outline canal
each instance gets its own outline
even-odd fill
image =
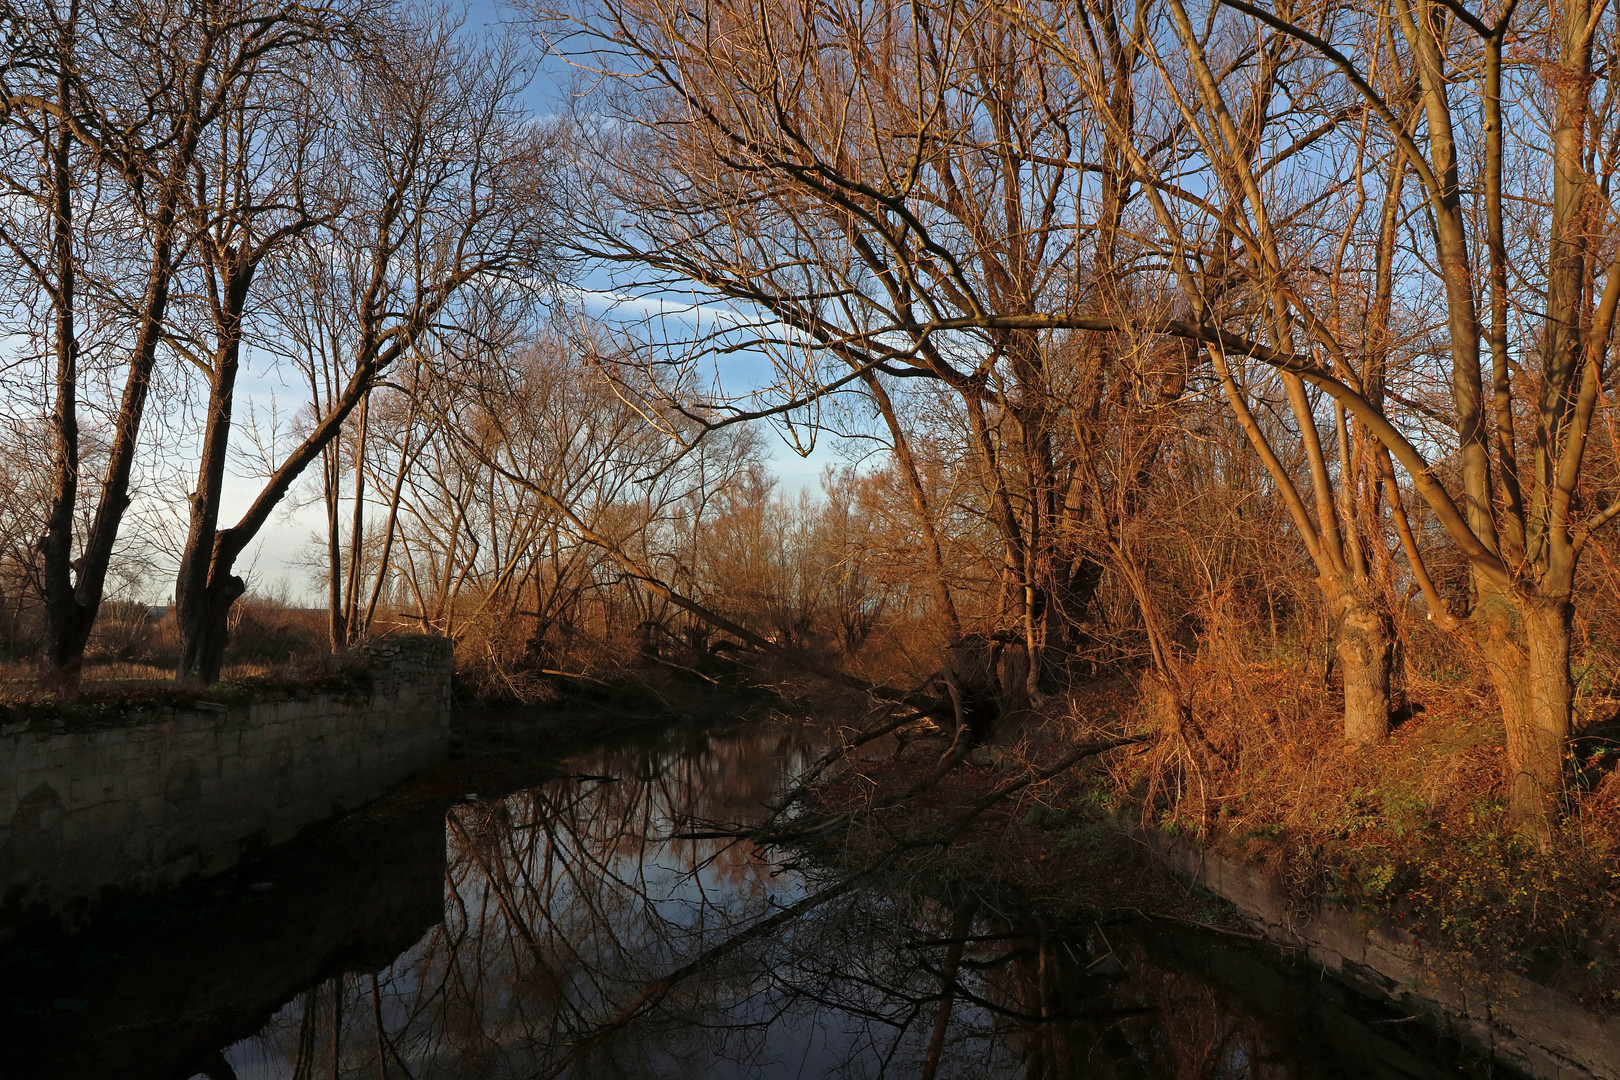
[[[525,783],[508,769],[437,776],[250,868],[124,912],[83,936],[51,944],[14,945],[0,954],[0,1076],[187,1080],[343,1078],[799,1078],[828,1077],[1415,1078],[1504,1075],[1408,1019],[1349,993],[1306,966],[1245,938],[1120,914],[1055,921],[1039,912],[993,909],[924,874],[878,874],[851,885],[807,859],[716,834],[761,818],[824,745],[817,728],[782,721],[709,729],[688,728],[585,750],[566,759],[564,777]]]

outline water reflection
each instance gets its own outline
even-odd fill
[[[817,741],[806,728],[761,727],[586,755],[572,762],[579,777],[455,808],[446,821],[445,919],[379,973],[336,976],[301,992],[255,1035],[226,1048],[205,1075],[218,1078],[428,1077],[1174,1077],[1178,1078],[1437,1077],[1468,1074],[1453,1054],[1428,1047],[1410,1027],[1263,960],[1242,945],[1120,921],[1059,928],[991,912],[929,877],[874,879],[854,888],[788,869],[744,843],[689,837],[713,822],[756,820],[813,755]]]
[[[181,1080],[194,1074],[230,1076],[219,1048],[252,1034],[300,988],[320,982],[336,971],[377,970],[402,953],[442,919],[446,867],[442,802],[394,800],[381,814],[356,816],[313,841],[282,850],[250,868],[204,882],[157,902],[125,910],[84,934],[64,941],[19,943],[0,949],[0,1080]]]

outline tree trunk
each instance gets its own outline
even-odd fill
[[[353,503],[347,572],[342,599],[342,647],[352,646],[360,638],[358,609],[360,600],[360,582],[364,563],[363,554],[365,495],[365,457],[367,450],[369,392],[361,398],[356,414]]]
[[[1382,743],[1389,735],[1391,707],[1390,673],[1394,639],[1390,616],[1376,600],[1360,594],[1360,590],[1343,590],[1334,598],[1330,589],[1329,602],[1337,624],[1336,649],[1343,675],[1344,693],[1344,733],[1347,746],[1354,748]]]
[[[176,232],[176,199],[165,192],[153,226],[152,254],[143,305],[137,316],[138,329],[115,419],[98,502],[77,557],[72,559],[72,534],[55,532],[59,526],[72,527],[73,506],[62,501],[77,489],[77,477],[70,483],[58,476],[53,493],[52,530],[43,549],[48,614],[46,652],[50,681],[76,686],[85,648],[104,593],[124,514],[131,503],[130,486],[142,423],[165,320],[173,269],[172,251]],[[64,412],[77,406],[73,401],[57,401],[58,444],[63,446]],[[57,467],[78,470],[79,462],[67,460],[59,454]],[[61,590],[72,580],[71,596]]]
[[[181,639],[179,672],[208,686],[219,682],[229,633],[228,618],[232,605],[247,589],[242,578],[227,573],[222,581],[211,582],[197,599],[184,610],[177,609]]]
[[[1016,638],[1006,643],[1001,655],[1002,676],[1001,681],[1000,716],[1005,719],[1022,719],[1030,714],[1032,701],[1029,686],[1031,679],[1032,664],[1025,644]]]
[[[55,689],[72,690],[78,687],[82,673],[83,657],[99,606],[99,597],[94,605],[81,604],[75,592],[70,590],[61,596],[47,597],[47,634],[43,680],[44,684]]]
[[[323,492],[326,512],[328,571],[328,612],[329,650],[335,654],[346,645],[348,631],[343,615],[342,594],[342,553],[339,520],[339,463],[337,447],[333,445],[323,450],[324,487]]]
[[[224,281],[225,302],[218,318],[218,336],[209,395],[208,412],[195,488],[190,498],[189,529],[176,579],[175,608],[182,639],[178,676],[211,684],[217,681],[222,663],[228,608],[243,592],[238,579],[230,576],[227,564],[223,586],[220,580],[218,533],[221,507],[242,342],[243,315],[256,266],[248,257],[230,252],[218,268]],[[228,597],[218,612],[213,611],[223,595]],[[218,642],[208,637],[217,631]]]
[[[944,677],[954,709],[956,724],[953,741],[947,756],[964,744],[967,749],[980,745],[989,738],[1000,716],[1002,690],[997,670],[1002,649],[1001,643],[977,634],[968,634],[947,649]]]
[[[1572,606],[1567,601],[1534,597],[1513,602],[1497,594],[1483,600],[1478,610],[1479,643],[1500,702],[1506,739],[1509,818],[1515,830],[1545,846],[1550,840],[1564,790],[1565,755],[1570,735],[1573,693],[1569,669]]]
[[[55,396],[51,418],[55,441],[53,484],[40,550],[43,557],[42,597],[46,616],[46,652],[43,666],[48,681],[62,688],[76,688],[80,678],[83,654],[100,600],[99,594],[89,597],[90,604],[81,603],[73,582],[73,531],[81,469],[78,416],[79,347],[76,332],[77,253],[75,247],[73,214],[76,202],[70,156],[71,132],[66,126],[58,126],[52,146],[53,248],[57,277],[54,290],[55,322]],[[58,100],[67,103],[70,90],[65,72],[58,75]]]

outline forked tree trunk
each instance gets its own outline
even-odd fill
[[[176,580],[175,605],[181,638],[178,676],[210,685],[218,681],[222,665],[229,608],[246,588],[225,566],[223,579],[218,564],[219,521],[232,425],[235,382],[238,376],[242,344],[243,315],[257,265],[246,255],[232,255],[217,267],[225,284],[225,302],[218,321],[218,339],[209,394],[208,413],[195,488],[190,498],[191,508],[188,532]]]
[[[961,748],[970,749],[985,742],[992,733],[1002,709],[1002,689],[997,670],[1003,645],[980,634],[968,634],[947,649],[944,677],[955,714],[956,728],[948,756]]]
[[[1393,621],[1370,583],[1359,587],[1324,577],[1322,582],[1325,598],[1336,626],[1335,647],[1343,676],[1344,694],[1344,734],[1347,747],[1351,749],[1382,743],[1389,735],[1391,708],[1391,665],[1394,649]]]
[[[1569,668],[1572,606],[1567,601],[1538,598],[1507,599],[1498,594],[1483,600],[1476,612],[1480,647],[1500,702],[1506,738],[1509,818],[1515,830],[1544,845],[1550,839],[1564,789],[1565,758],[1571,727],[1573,691]]]
[[[186,604],[176,603],[181,641],[179,671],[182,677],[195,680],[205,685],[213,685],[219,681],[229,634],[229,614],[232,606],[247,590],[243,579],[227,572],[222,582],[214,582],[191,594]]]

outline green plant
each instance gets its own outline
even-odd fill
[[[1363,867],[1359,875],[1359,882],[1363,895],[1370,899],[1383,897],[1396,879],[1397,873],[1396,867],[1388,863],[1380,863],[1372,866]]]

